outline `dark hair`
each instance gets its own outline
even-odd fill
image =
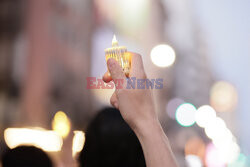
[[[137,167],[146,167],[145,162],[141,146],[135,134],[134,133],[123,119],[118,109],[110,108],[105,108],[99,112],[89,125],[86,132],[86,140],[85,145],[82,151],[79,156],[80,166],[83,167]]]
[[[5,167],[53,167],[52,162],[48,155],[45,152],[38,148],[33,146],[19,146],[13,149],[10,149],[5,152],[2,157],[2,166]]]

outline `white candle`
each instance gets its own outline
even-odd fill
[[[130,65],[130,57],[127,53],[127,48],[124,46],[119,46],[118,42],[115,35],[114,36],[112,40],[112,47],[110,48],[105,49],[106,62],[109,58],[113,58],[119,63],[126,75],[127,76],[129,75]]]

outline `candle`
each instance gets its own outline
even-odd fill
[[[127,48],[124,46],[119,46],[118,42],[115,35],[114,36],[112,40],[112,47],[110,48],[105,49],[106,62],[109,58],[113,58],[119,63],[123,70],[126,76],[130,75],[129,74],[130,66],[130,57],[127,53]]]

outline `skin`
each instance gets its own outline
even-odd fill
[[[116,108],[120,110],[121,114],[124,119],[136,134],[142,146],[146,162],[147,167],[178,167],[174,157],[167,137],[163,131],[158,119],[154,106],[153,100],[152,93],[150,89],[126,89],[126,77],[122,69],[118,63],[115,59],[110,58],[107,62],[109,72],[106,72],[103,77],[104,82],[108,83],[109,81],[124,80],[121,88],[116,81],[115,83],[116,87],[115,91],[110,99],[110,103]],[[145,73],[141,56],[138,54],[129,52],[127,53],[131,58],[131,67],[129,77],[135,77],[138,79],[145,79],[147,78]]]

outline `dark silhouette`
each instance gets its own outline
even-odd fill
[[[105,108],[99,112],[89,125],[86,132],[86,140],[85,145],[82,151],[79,156],[80,166],[83,167],[145,167],[145,161],[142,149],[138,139],[134,133],[123,119],[118,109],[110,108]]]
[[[53,167],[52,162],[48,155],[45,152],[38,148],[33,146],[19,146],[13,149],[10,149],[5,152],[2,157],[2,167]]]

